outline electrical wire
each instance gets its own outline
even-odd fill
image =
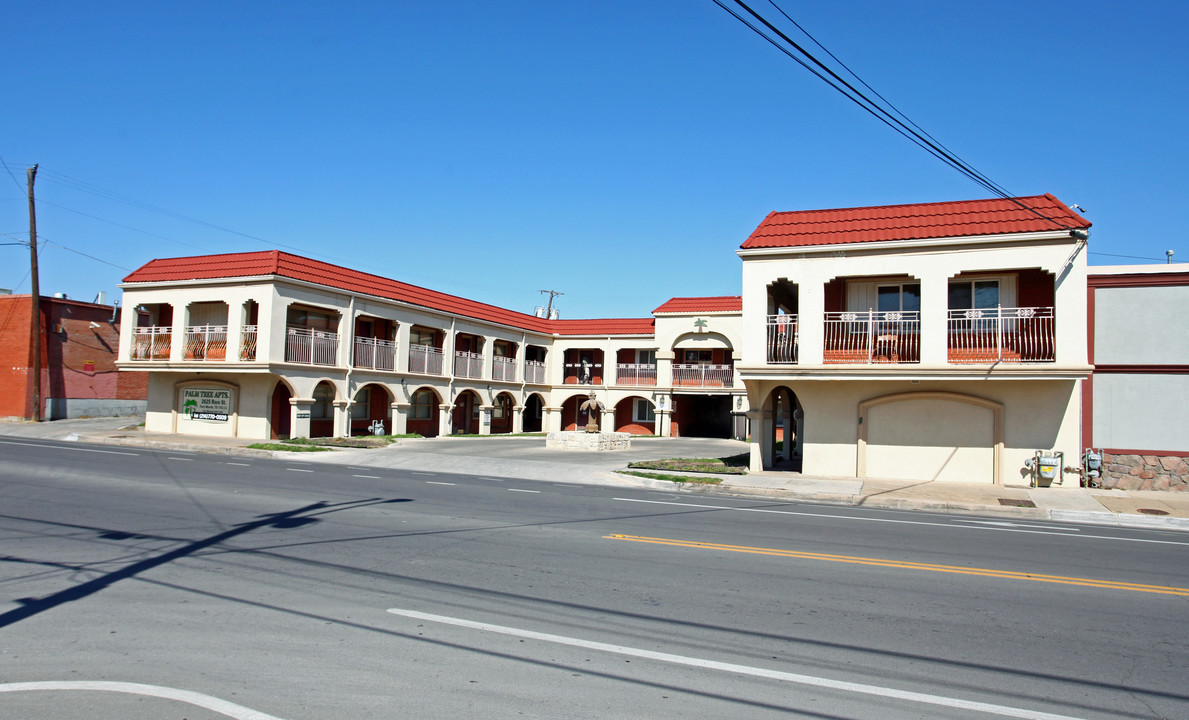
[[[789,47],[776,40],[720,0],[713,0],[716,4],[824,82],[901,135],[993,194],[1011,202],[1028,212],[1065,229],[1074,229],[1070,225],[1022,202],[1016,196],[960,158],[926,132],[877,92],[870,90],[884,105],[873,100],[839,75],[769,21],[741,0],[733,1]],[[775,8],[865,87],[872,88],[783,11],[773,0],[768,0]]]

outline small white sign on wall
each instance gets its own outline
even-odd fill
[[[231,412],[231,400],[232,390],[221,388],[190,387],[182,389],[182,411],[188,419],[215,422],[228,422]]]

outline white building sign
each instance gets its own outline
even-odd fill
[[[191,387],[182,389],[182,408],[188,419],[221,422],[228,422],[231,411],[231,389]]]

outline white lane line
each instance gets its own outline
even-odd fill
[[[357,478],[372,479],[380,479],[379,476],[366,475],[358,474],[353,474],[352,476]]]
[[[455,483],[449,482],[433,481],[426,481],[426,484],[431,484],[447,486],[453,486],[457,484]]]
[[[234,462],[226,462],[225,464],[237,466],[243,466],[247,467],[252,466],[248,463]]]
[[[142,453],[103,450],[73,447],[69,446],[51,445],[40,443],[13,441],[1,441],[2,443],[8,444],[47,448],[58,450],[65,450],[70,451],[120,455],[131,456],[138,456]]]
[[[688,503],[627,498],[612,498],[619,501],[650,504],[656,504],[699,509],[711,509],[824,518],[834,520],[842,520],[927,526],[967,530],[978,530],[1048,535],[1079,539],[1097,539],[1144,543],[1189,546],[1189,542],[1126,537],[1081,534],[1073,535],[1056,528],[1052,531],[1032,530],[1013,527],[1004,527],[989,525],[960,525],[949,522],[933,522],[856,516],[798,511]]]
[[[184,458],[180,457],[168,456],[167,458],[168,460],[185,461],[189,462],[195,459],[189,458]]]
[[[576,488],[580,488],[580,485],[567,484],[559,483],[553,483],[553,485],[559,487]]]
[[[415,619],[599,651],[706,669],[714,670],[878,697],[1030,720],[1080,720],[1069,716],[886,687],[851,682],[659,652],[544,633],[397,608],[391,608],[388,613]]]
[[[315,472],[311,469],[293,468],[286,468],[286,470],[296,472],[301,472],[310,473]]]
[[[527,493],[538,494],[542,492],[538,490],[533,490],[512,488],[508,488],[508,492],[514,492]]]
[[[43,691],[105,691],[146,696],[178,701],[206,709],[239,720],[282,720],[280,718],[250,709],[215,697],[194,692],[167,687],[134,683],[99,681],[45,681],[0,684],[0,692]]]
[[[496,482],[504,482],[504,478],[499,478],[483,476],[479,478],[481,479]]]
[[[1081,532],[1081,528],[1069,527],[1055,527],[1047,525],[1038,525],[1012,522],[1008,521],[983,520],[963,518],[954,518],[952,522],[959,523],[966,523],[1004,527],[1029,528],[1034,528],[1071,533],[1077,533]]]

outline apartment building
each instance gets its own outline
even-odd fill
[[[1090,223],[1049,194],[1020,198],[769,214],[736,252],[743,262],[741,296],[673,298],[640,318],[559,320],[521,313],[278,251],[153,260],[124,279],[124,305],[137,319],[122,326],[119,367],[150,373],[146,430],[258,438],[350,435],[383,425],[386,432],[434,435],[550,431],[580,428],[588,421],[580,406],[592,391],[606,407],[601,428],[641,434],[750,438],[752,469],[799,470],[812,475],[1000,483],[1027,481],[1025,463],[1038,450],[1060,450],[1071,460],[1080,454],[1081,382],[1088,377],[1086,245]]]

